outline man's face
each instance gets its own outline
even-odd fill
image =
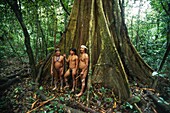
[[[86,49],[81,47],[80,50],[80,51],[82,54],[85,50]]]
[[[70,50],[70,55],[73,55],[74,53],[74,51]]]
[[[60,51],[56,51],[56,55],[59,56],[60,55]]]

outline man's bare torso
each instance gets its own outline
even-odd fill
[[[76,68],[77,63],[76,65],[76,59],[78,59],[78,56],[76,55],[69,55],[69,59],[68,57],[69,61],[69,68],[72,69]]]
[[[80,69],[84,69],[85,68],[87,64],[86,65],[86,60],[88,56],[86,53],[82,53],[84,54],[80,54],[79,61],[79,67]]]
[[[63,63],[64,57],[60,55],[61,56],[54,56],[54,65],[55,69],[59,69],[63,67]]]

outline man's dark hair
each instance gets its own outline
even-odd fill
[[[71,48],[70,51],[72,51],[76,54],[74,55],[78,54],[76,53],[76,49],[75,48]]]
[[[87,49],[85,47],[85,53],[87,53]]]

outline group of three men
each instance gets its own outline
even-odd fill
[[[79,58],[76,53],[76,49],[75,48],[71,48],[70,51],[70,53],[67,59],[65,53],[63,56],[59,53],[61,52],[59,48],[56,49],[55,52],[56,53],[54,57],[52,57],[51,72],[51,74],[54,78],[54,82],[55,86],[53,90],[55,90],[57,87],[57,79],[59,75],[60,81],[60,85],[61,83],[60,90],[62,90],[63,88],[63,81],[64,65],[64,60],[69,63],[69,67],[68,69],[64,75],[64,80],[66,85],[63,89],[69,88],[68,80],[68,76],[71,75],[72,75],[73,84],[72,85],[72,90],[70,91],[74,92],[75,91],[76,79],[76,75],[78,70],[80,71],[79,74],[81,75],[79,75],[81,79],[81,90],[79,94],[76,94],[77,98],[78,97],[82,95],[85,88],[85,81],[87,74],[88,68],[88,64],[89,60],[88,55],[86,52],[87,51],[87,47],[85,45],[81,45],[80,48],[80,53]]]

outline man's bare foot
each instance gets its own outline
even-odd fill
[[[72,92],[74,92],[75,91],[73,87],[71,91]]]
[[[67,85],[64,87],[64,90],[70,87]]]
[[[63,88],[61,86],[60,88],[60,92],[63,92]]]
[[[51,90],[55,90],[57,88],[55,87]]]
[[[78,97],[82,96],[83,93],[81,92],[78,94],[76,94],[76,97]]]

